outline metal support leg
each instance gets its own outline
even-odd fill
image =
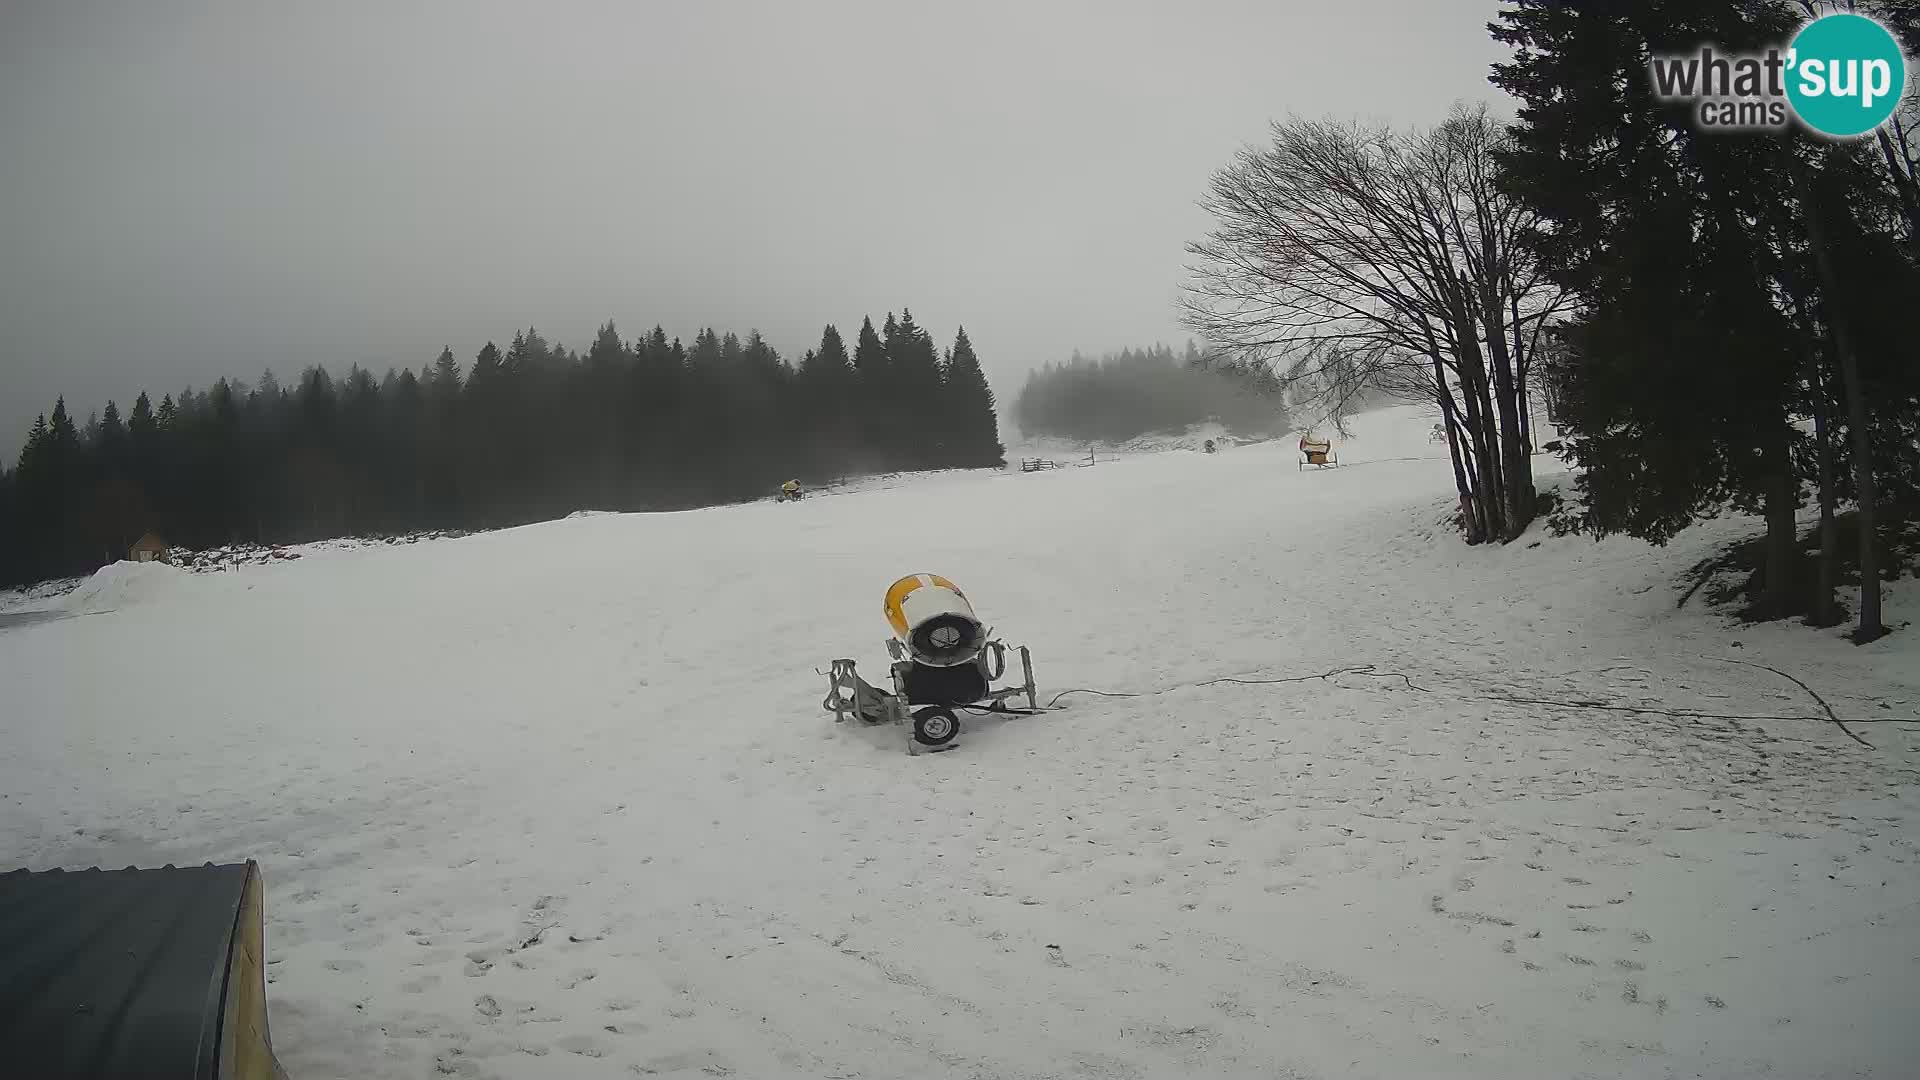
[[[1038,711],[1037,692],[1034,682],[1030,652],[1024,644],[1020,649],[1024,679],[1024,688],[1029,701],[1029,708]]]
[[[911,708],[908,698],[903,673],[910,668],[910,662],[902,661],[893,664],[890,669],[891,678],[895,699],[899,706],[895,720],[904,720],[903,728],[909,756],[919,756],[924,749],[914,736],[911,718]]]
[[[853,660],[844,660],[833,661],[828,675],[829,691],[822,704],[825,709],[833,713],[836,723],[843,723],[859,711],[858,691],[859,680],[855,672]]]

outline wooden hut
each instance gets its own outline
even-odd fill
[[[130,550],[129,558],[135,562],[156,562],[171,563],[169,548],[156,533],[148,532],[135,543]]]

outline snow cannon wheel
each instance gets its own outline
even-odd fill
[[[937,705],[916,710],[912,715],[914,740],[922,745],[937,747],[950,743],[959,735],[960,725],[957,714],[948,708]]]

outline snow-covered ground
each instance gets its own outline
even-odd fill
[[[1474,550],[1447,532],[1451,479],[1426,415],[1405,408],[1362,416],[1337,470],[1296,472],[1291,442],[1104,460],[1096,468],[930,476],[816,500],[659,515],[597,515],[446,541],[311,551],[301,560],[198,576],[153,566],[111,568],[56,617],[0,625],[0,868],[260,859],[266,876],[273,1038],[292,1077],[699,1077],[1908,1077],[1920,1059],[1919,728],[1859,724],[1870,749],[1819,720],[1688,719],[1494,700],[1512,696],[1813,718],[1819,709],[1789,680],[1723,656],[1795,673],[1849,718],[1920,714],[1920,633],[1910,628],[1864,649],[1801,627],[1738,627],[1675,600],[1678,572],[1754,522],[1717,522],[1657,551],[1636,542],[1546,538]],[[1080,686],[1144,697],[1067,696],[1056,713],[971,726],[954,753],[909,757],[900,731],[838,729],[818,706],[835,656],[883,672],[881,592],[897,575],[926,570],[954,578],[1003,636],[1032,645],[1044,698]],[[1305,676],[1371,663],[1373,671],[1264,686],[1206,680]],[[1889,596],[1890,622],[1920,615],[1910,582]]]
[[[1184,431],[1142,435],[1121,444],[1097,443],[1047,436],[1031,436],[1015,432],[1006,438],[1007,460],[1016,464],[1023,458],[1044,458],[1070,463],[1086,460],[1091,447],[1096,460],[1117,456],[1179,451],[1201,452],[1206,441],[1214,441],[1218,449],[1224,450],[1247,444],[1270,441],[1264,437],[1235,433],[1220,423],[1195,424]]]

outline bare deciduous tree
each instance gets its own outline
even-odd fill
[[[1184,304],[1186,322],[1222,354],[1270,365],[1302,409],[1338,422],[1355,398],[1369,390],[1434,402],[1444,416],[1466,535],[1471,542],[1518,537],[1535,515],[1528,380],[1543,331],[1564,300],[1518,241],[1532,220],[1496,186],[1495,157],[1506,135],[1484,107],[1459,107],[1440,126],[1425,132],[1300,119],[1274,125],[1272,145],[1246,149],[1215,175],[1203,206],[1217,218],[1217,227],[1187,250],[1198,258]]]

